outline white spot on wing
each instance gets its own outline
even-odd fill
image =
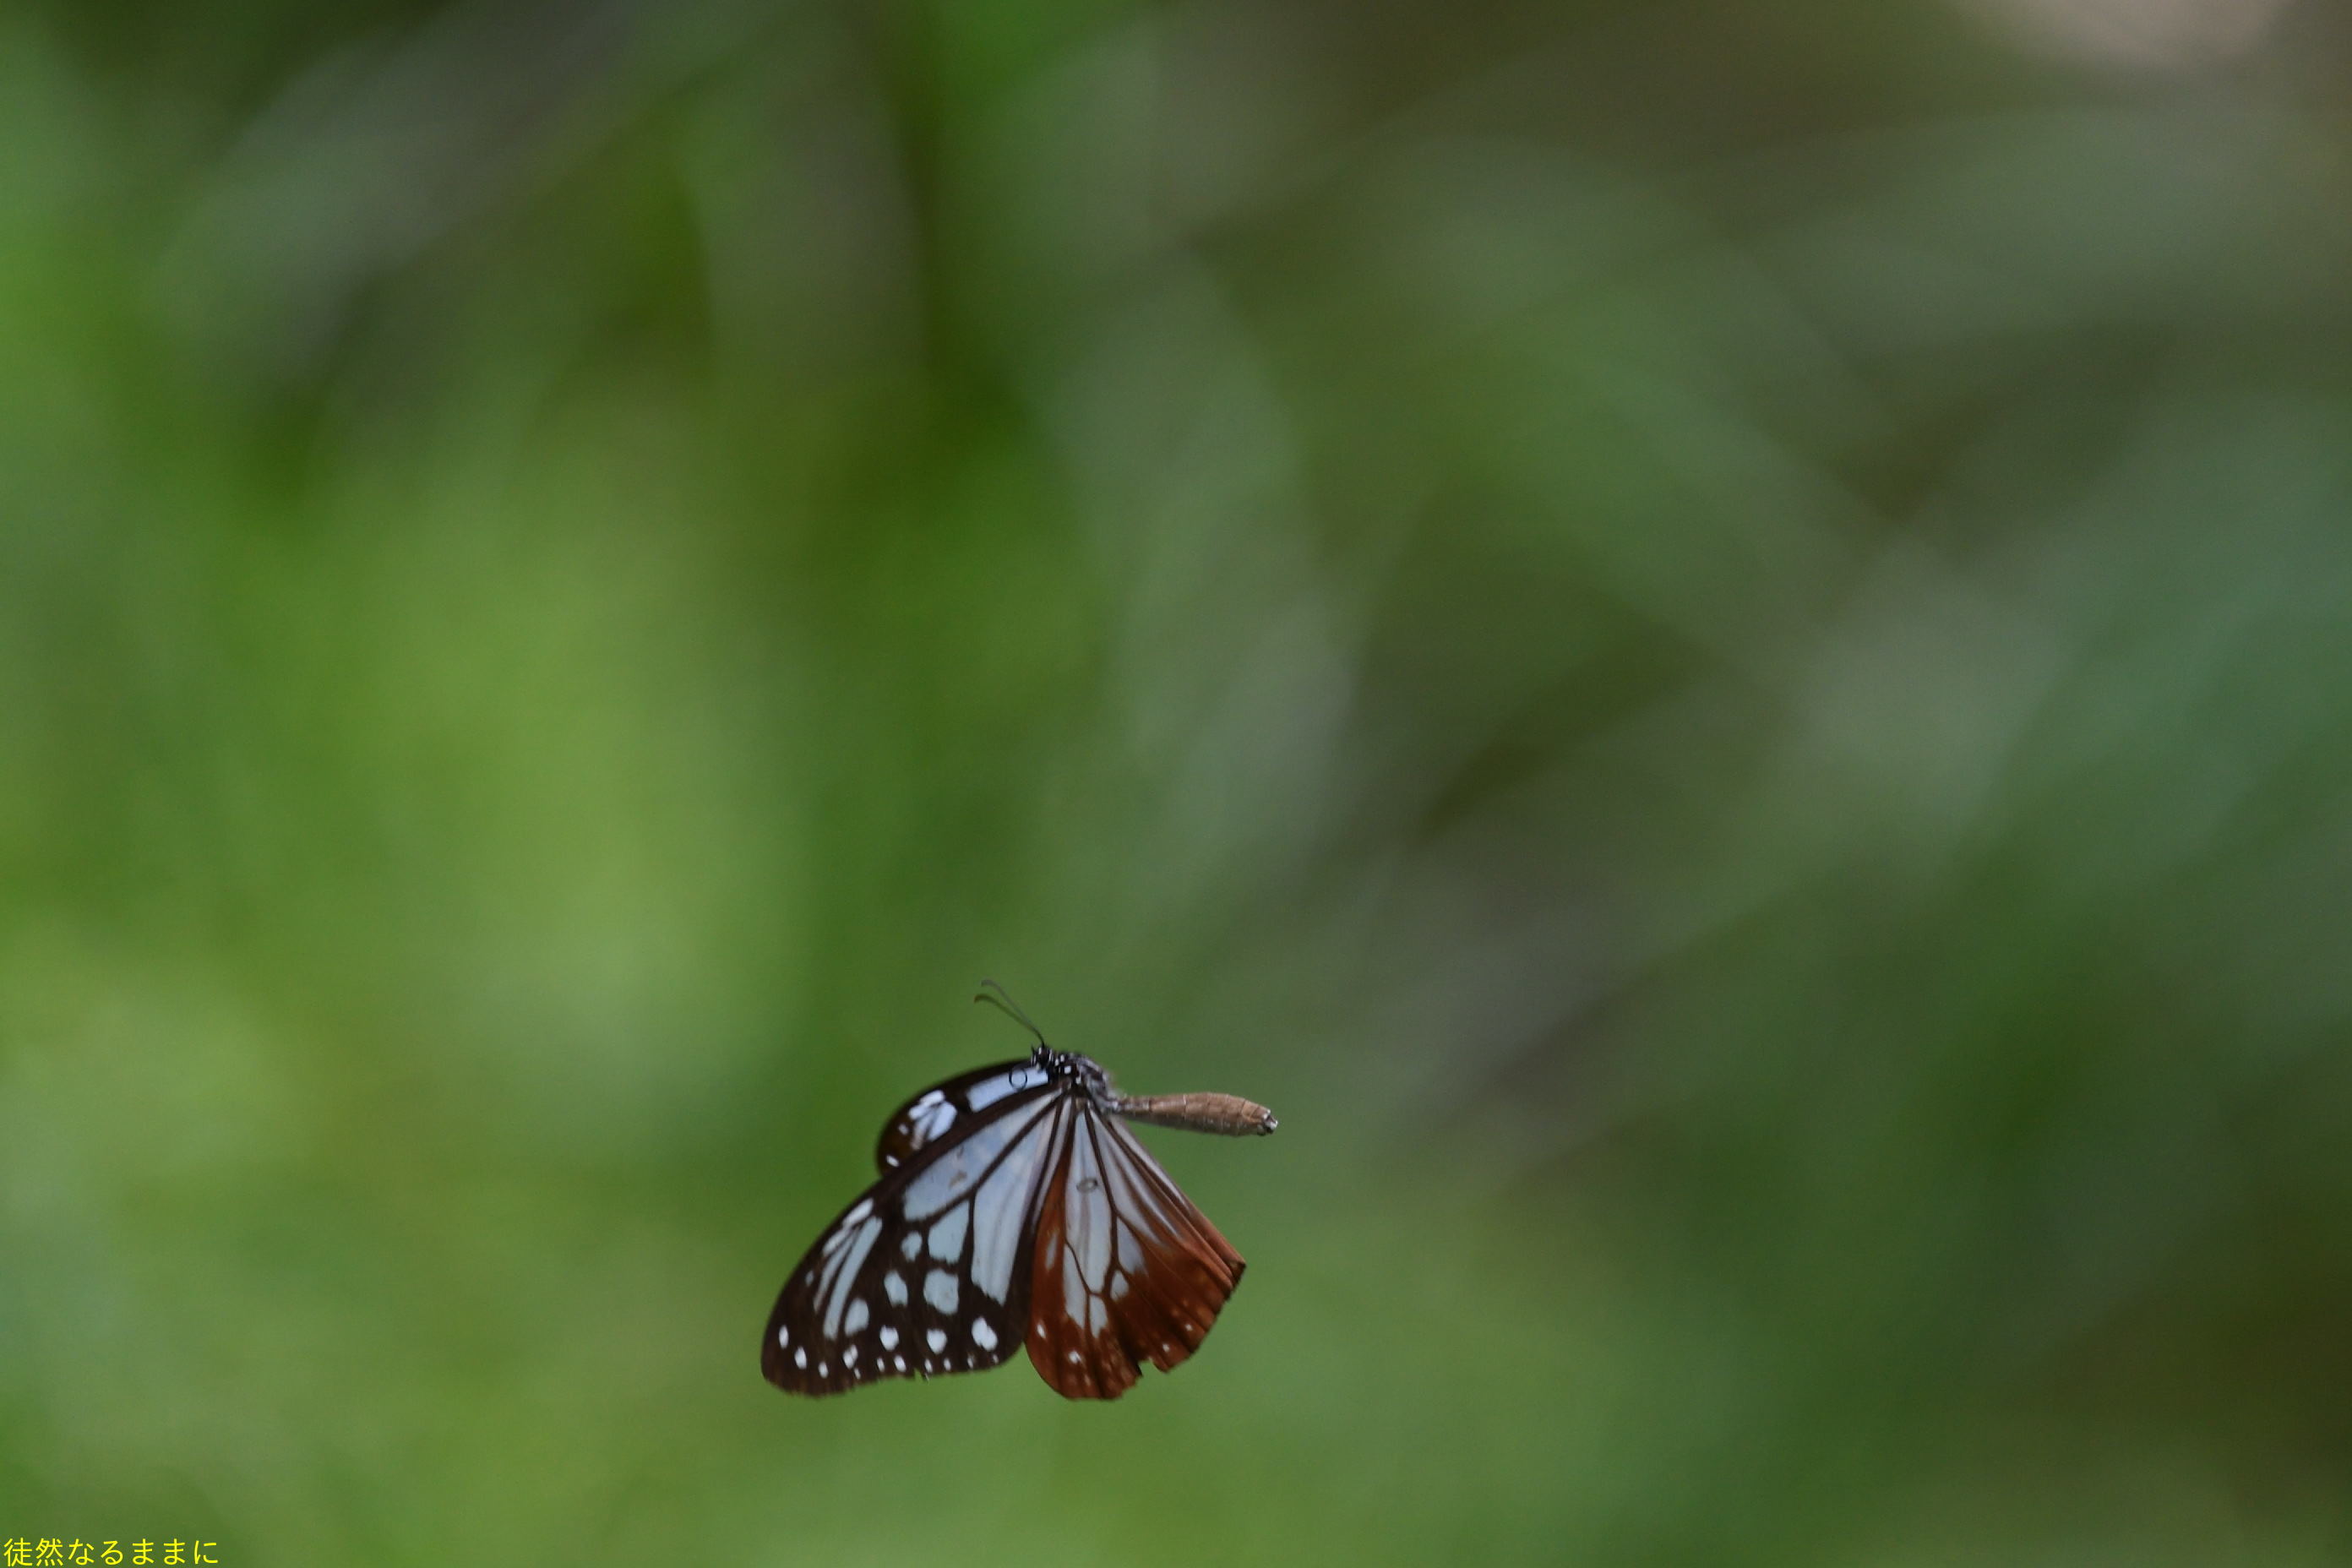
[[[1025,1066],[1013,1068],[1000,1077],[982,1080],[965,1090],[965,1098],[971,1110],[979,1111],[1003,1099],[1043,1081],[1043,1075]]]
[[[974,1319],[971,1330],[972,1339],[984,1350],[993,1350],[998,1342],[996,1334],[984,1319]]]
[[[790,1334],[788,1325],[780,1323],[777,1330],[777,1342],[780,1348],[790,1348]]]
[[[886,1271],[882,1282],[884,1292],[889,1302],[895,1306],[905,1306],[908,1299],[908,1292],[905,1282],[896,1271]]]
[[[947,1342],[947,1337],[944,1331],[936,1327],[926,1331],[926,1341],[935,1355],[943,1351]]]
[[[971,1216],[971,1205],[961,1205],[950,1210],[930,1230],[928,1244],[930,1257],[940,1261],[955,1261],[961,1255]]]
[[[1057,1111],[1054,1118],[1041,1123],[1006,1156],[975,1197],[971,1273],[976,1287],[999,1302],[1006,1301],[1021,1235],[1040,1168],[1045,1165],[1060,1129],[1067,1124],[1066,1112]]]
[[[868,1216],[851,1243],[828,1261],[819,1287],[820,1295],[828,1298],[823,1331],[826,1339],[838,1338],[840,1320],[857,1274],[881,1229],[880,1218]]]
[[[1112,1218],[1108,1199],[1100,1181],[1095,1131],[1096,1117],[1083,1116],[1080,1135],[1074,1138],[1065,1194],[1066,1230],[1076,1249],[1079,1274],[1090,1290],[1101,1290],[1110,1259]]]
[[[896,1350],[899,1336],[895,1327],[885,1325],[879,1330],[878,1337],[883,1349],[887,1351]]]
[[[959,1282],[954,1273],[934,1269],[926,1275],[923,1286],[924,1298],[937,1311],[950,1316],[956,1311],[959,1302]]]
[[[902,1237],[901,1249],[904,1258],[911,1261],[919,1257],[923,1247],[923,1237],[919,1231],[910,1231]]]
[[[852,1300],[843,1323],[843,1333],[854,1336],[863,1331],[869,1320],[868,1306],[861,1297]]]
[[[803,1370],[808,1366],[807,1354],[805,1347],[800,1347],[793,1350],[793,1361],[796,1367]]]

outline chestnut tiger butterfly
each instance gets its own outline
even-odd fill
[[[1045,1383],[1067,1398],[1116,1398],[1135,1384],[1144,1360],[1167,1372],[1196,1351],[1243,1274],[1245,1262],[1127,1130],[1129,1120],[1231,1135],[1270,1134],[1277,1121],[1265,1108],[1225,1094],[1123,1097],[1098,1063],[1053,1047],[992,981],[977,999],[998,1005],[1038,1036],[1029,1058],[971,1070],[913,1096],[887,1121],[877,1146],[879,1179],[832,1223],[794,1268],[770,1315],[761,1358],[765,1378],[788,1393],[823,1396],[892,1377],[924,1377],[993,1368],[1024,1346]]]

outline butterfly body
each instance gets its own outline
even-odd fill
[[[1115,1398],[1134,1384],[1144,1360],[1168,1371],[1196,1350],[1244,1271],[1244,1261],[1122,1124],[1126,1107],[1143,1116],[1158,1102],[1123,1100],[1097,1062],[1040,1044],[1027,1058],[967,1071],[908,1100],[887,1122],[876,1147],[879,1179],[831,1225],[795,1268],[775,1303],[762,1343],[762,1373],[786,1393],[827,1395],[889,1377],[923,1377],[992,1368],[1024,1346],[1044,1381],[1069,1398]],[[1228,1129],[1202,1118],[1188,1123],[1213,1131],[1272,1131],[1273,1116],[1251,1106],[1264,1125]]]

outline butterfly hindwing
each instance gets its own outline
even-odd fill
[[[1241,1258],[1119,1121],[1082,1102],[1074,1107],[1075,1122],[1041,1193],[1033,1252],[1028,1354],[1044,1381],[1068,1398],[1116,1398],[1137,1381],[1142,1360],[1167,1372],[1197,1350],[1246,1267]]]
[[[1042,1071],[1018,1063],[959,1077],[908,1102],[886,1127],[880,1155],[899,1154],[898,1162],[831,1225],[795,1268],[772,1312],[762,1346],[762,1373],[787,1392],[818,1394],[840,1392],[879,1379],[982,1370],[1003,1363],[1023,1339],[1029,1314],[1027,1255],[1036,1185],[1066,1132],[1072,1102]]]

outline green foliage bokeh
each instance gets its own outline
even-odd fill
[[[2063,0],[1783,5],[24,5],[0,15],[0,1536],[208,1540],[224,1563],[2352,1563],[2352,165],[2343,29],[2315,5],[2157,49],[2211,0],[2155,4],[2111,58],[2022,20]],[[1150,1140],[1252,1266],[1203,1353],[1108,1407],[1058,1401],[1024,1368],[799,1403],[760,1382],[753,1339],[785,1268],[865,1178],[879,1119],[913,1089],[1024,1045],[968,997],[987,975],[1135,1090],[1229,1089],[1283,1113],[1273,1141]]]

